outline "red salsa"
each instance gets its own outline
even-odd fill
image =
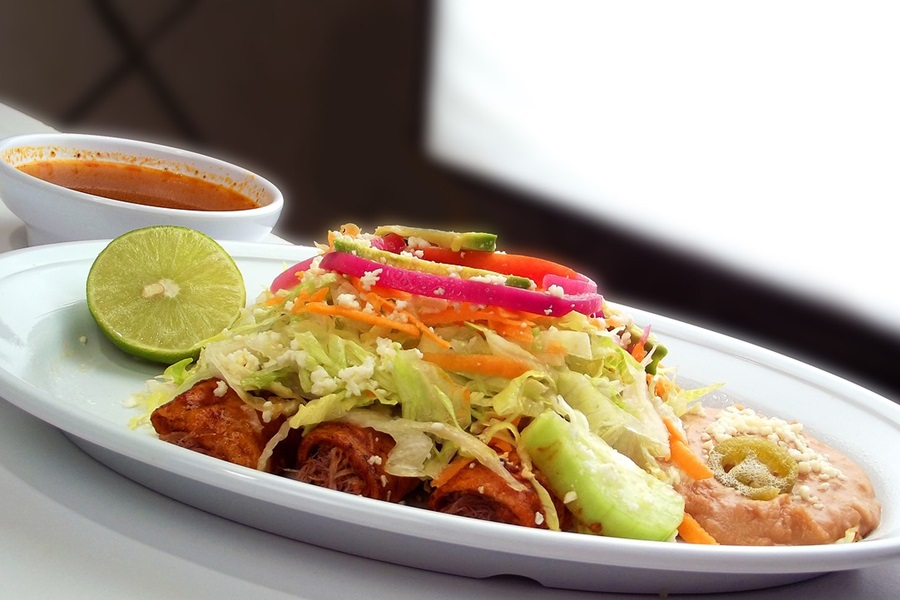
[[[103,197],[137,204],[187,210],[228,211],[250,209],[258,206],[251,198],[224,185],[189,175],[138,165],[92,160],[70,159],[55,159],[18,165],[18,169],[30,175],[60,186]]]

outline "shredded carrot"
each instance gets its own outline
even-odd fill
[[[664,402],[668,399],[670,395],[676,387],[674,383],[665,377],[652,375],[648,374],[648,385],[655,377],[655,384],[653,390],[654,394],[660,397]]]
[[[685,444],[689,443],[683,432],[680,428],[678,428],[671,418],[667,417],[663,417],[663,421],[666,427],[669,434],[670,442],[673,438],[678,440]]]
[[[532,329],[527,326],[523,326],[522,323],[510,323],[495,321],[489,321],[489,324],[496,333],[507,339],[525,343],[532,343],[534,338]]]
[[[388,300],[377,294],[371,293],[362,293],[360,296],[360,300],[369,304],[377,311],[383,312],[384,307]]]
[[[670,438],[670,449],[672,462],[693,479],[698,480],[706,479],[713,477],[713,473],[707,465],[703,463],[695,453],[691,451],[688,445],[676,438]]]
[[[488,354],[464,354],[452,352],[442,352],[438,353],[423,353],[423,359],[449,371],[458,371],[494,375],[511,379],[520,376],[532,368],[527,364],[510,358]]]
[[[282,303],[286,300],[283,296],[276,296],[269,297],[264,303],[266,306],[270,306]]]
[[[498,436],[492,438],[488,444],[491,447],[497,450],[501,453],[507,452],[511,452],[514,448],[512,443]]]
[[[718,545],[718,543],[700,524],[696,519],[686,512],[682,522],[678,528],[678,534],[685,542],[699,544]]]
[[[310,302],[299,307],[295,307],[294,312],[310,312],[327,315],[340,316],[366,323],[375,326],[380,326],[403,332],[416,337],[420,335],[419,329],[413,324],[396,321],[384,316],[342,306],[332,305],[321,302]]]
[[[668,417],[664,417],[663,420],[669,434],[669,438],[671,461],[684,472],[694,480],[698,480],[707,479],[713,477],[713,473],[709,467],[704,463],[700,459],[691,449],[683,431],[677,427],[673,421]]]
[[[431,484],[433,487],[438,488],[445,484],[463,469],[467,467],[474,460],[471,458],[458,456],[453,460],[438,474],[438,476],[432,479]]]
[[[525,322],[529,326],[533,325],[530,314],[518,311],[491,306],[474,308],[470,303],[462,303],[437,312],[421,315],[422,320],[429,325],[440,325],[458,323],[469,321],[493,321],[511,324],[521,327],[521,323]]]
[[[430,325],[449,325],[455,323],[463,323],[467,321],[484,321],[501,323],[505,323],[519,327],[524,323],[529,326],[533,324],[524,316],[506,314],[506,311],[494,310],[490,307],[477,310],[467,309],[457,310],[450,308],[437,313],[426,314],[422,315],[422,319]]]
[[[419,318],[407,311],[402,311],[407,317],[421,332],[425,336],[432,340],[441,348],[448,349],[451,347],[451,343],[438,335],[428,326],[423,323]]]
[[[324,301],[329,292],[327,287],[317,289],[314,293],[302,292],[294,299],[295,306],[298,303],[320,302]]]
[[[533,341],[533,332],[534,322],[531,314],[493,306],[475,308],[470,303],[461,303],[441,311],[418,315],[423,323],[430,326],[434,326],[460,324],[468,322],[485,322],[496,332],[505,338],[526,343]]]
[[[413,295],[409,292],[377,285],[371,286],[364,285],[359,277],[347,277],[361,295],[367,300],[371,300],[372,296],[376,296],[375,301],[387,299],[404,300],[409,300]]]
[[[631,355],[639,362],[643,361],[646,356],[646,350],[643,342],[639,342],[633,346],[631,350]]]
[[[360,291],[362,300],[372,305],[375,310],[385,312],[385,306],[391,313],[395,312],[402,314],[418,329],[421,334],[431,339],[440,347],[448,350],[451,346],[450,342],[440,337],[429,327],[409,311],[398,309],[392,300],[404,300],[410,296],[408,293],[397,290],[392,290],[388,288],[380,288],[367,291],[363,290],[361,285],[357,279],[354,284]]]
[[[311,292],[304,290],[298,293],[292,300],[294,306],[301,305],[310,302],[319,302],[324,301],[329,291],[328,287],[323,287]],[[266,305],[272,305],[284,302],[286,298],[279,296],[274,296],[265,302]]]

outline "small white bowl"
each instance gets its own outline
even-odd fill
[[[245,241],[261,241],[270,234],[283,209],[283,195],[271,182],[244,168],[202,154],[146,142],[105,136],[59,133],[40,133],[15,136],[0,140],[0,199],[25,225],[28,244],[33,245],[92,239],[109,239],[131,230],[152,225],[179,225],[202,231],[215,239]],[[53,184],[21,171],[18,166],[32,162],[52,159],[81,159],[130,164],[172,171],[226,186],[250,198],[257,206],[253,208],[227,211],[191,210],[158,207],[105,198]]]

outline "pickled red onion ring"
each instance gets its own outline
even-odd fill
[[[294,288],[300,281],[300,277],[302,273],[308,270],[311,264],[316,257],[309,258],[294,265],[285,270],[274,279],[270,285],[270,291],[274,293],[280,290]]]
[[[543,289],[549,289],[551,285],[556,285],[560,287],[568,294],[576,294],[597,293],[597,284],[589,278],[583,276],[580,278],[573,278],[552,274],[548,274],[543,277],[541,284]]]
[[[603,297],[596,293],[565,294],[556,295],[541,291],[525,290],[504,285],[420,272],[383,264],[343,252],[334,251],[324,254],[319,268],[359,278],[377,278],[377,285],[430,297],[495,306],[537,314],[560,317],[574,310],[587,315],[600,315]]]

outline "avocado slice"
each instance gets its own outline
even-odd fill
[[[505,278],[505,285],[523,289],[531,289],[537,286],[531,279],[519,276],[500,274],[492,271],[462,266],[439,263],[422,259],[406,254],[398,254],[368,246],[350,238],[336,238],[333,243],[334,251],[350,253],[365,259],[399,268],[449,277],[455,274],[462,279],[469,279],[480,276],[499,276]]]
[[[496,241],[497,237],[495,234],[478,232],[465,232],[461,233],[450,231],[394,225],[376,227],[374,234],[378,236],[383,236],[389,233],[393,233],[404,238],[417,237],[437,246],[448,248],[454,251],[466,250],[487,251],[492,252],[496,250]]]

